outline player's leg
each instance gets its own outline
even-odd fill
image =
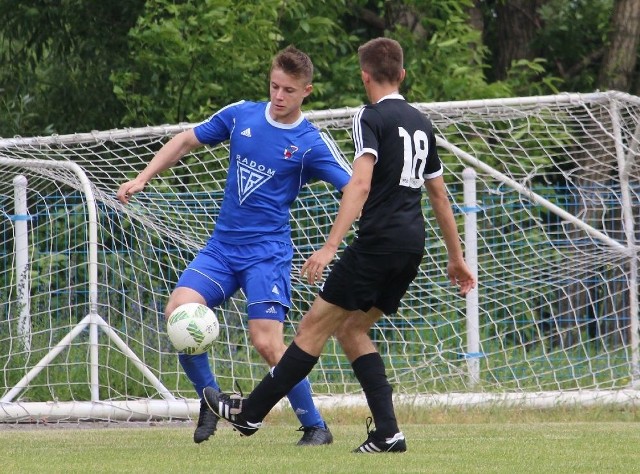
[[[254,389],[247,399],[238,399],[226,394],[219,394],[213,390],[205,390],[204,394],[209,406],[221,416],[233,423],[242,434],[249,436],[256,432],[264,418],[275,405],[311,372],[317,362],[327,340],[349,314],[346,310],[327,302],[321,297],[317,297],[309,310],[301,320],[296,336],[279,361]],[[325,283],[325,287],[329,284],[336,270],[335,266]],[[341,287],[338,282],[335,287]]]
[[[369,332],[374,323],[384,314],[376,308],[372,308],[366,313],[359,314],[345,320],[341,326],[336,331],[335,335],[351,364],[354,372],[364,392],[376,429],[370,432],[368,421],[367,432],[367,439],[355,452],[401,452],[406,450],[406,443],[403,435],[399,429],[392,399],[392,388],[388,381],[383,360],[369,337]]]
[[[193,437],[195,443],[200,443],[209,439],[215,432],[217,427],[218,417],[208,409],[208,407],[204,401],[202,392],[205,387],[211,387],[220,390],[210,366],[207,353],[192,355],[179,352],[178,357],[179,361],[185,373],[193,385],[201,401],[198,419],[195,431]],[[194,302],[206,304],[204,297],[194,290],[184,287],[179,287],[174,290],[170,298],[166,308],[166,313],[167,317],[179,306],[186,303]]]
[[[326,424],[314,403],[311,392],[311,386],[306,376],[287,393],[287,397],[294,412],[301,424],[300,431],[304,431],[302,438],[297,444],[302,446],[311,445],[331,444],[333,438]],[[284,343],[282,330],[283,324],[279,320],[255,319],[260,315],[261,307],[266,306],[270,309],[280,306],[278,311],[284,319],[284,310],[279,304],[259,304],[250,306],[250,314],[249,327],[252,343],[270,367],[274,367],[281,358],[287,347]]]
[[[220,394],[213,390],[204,389],[205,400],[214,411],[232,423],[244,436],[249,436],[256,432],[264,418],[275,405],[309,374],[317,362],[324,345],[328,339],[339,326],[345,316],[345,311],[324,301],[321,297],[317,297],[309,311],[302,318],[296,337],[279,361],[254,389],[247,399],[238,399],[226,394]]]
[[[362,387],[372,414],[376,429],[371,431],[367,425],[368,439],[354,452],[402,452],[406,450],[404,435],[399,430],[392,399],[392,388],[388,381],[383,360],[369,336],[370,328],[385,314],[391,314],[397,311],[401,299],[416,274],[422,256],[410,254],[394,254],[390,255],[362,255],[357,259],[358,265],[353,267],[353,278],[361,284],[355,286],[360,289],[356,294],[360,307],[368,310],[345,320],[335,334],[352,365],[354,372]]]
[[[204,304],[212,308],[218,306],[237,290],[238,285],[224,263],[219,257],[213,245],[209,245],[198,254],[183,273],[169,299],[165,312],[167,318],[174,309],[183,304],[193,302]],[[219,392],[219,386],[209,364],[208,353],[193,355],[181,353],[177,356],[183,369],[201,400],[200,411],[197,426],[194,432],[194,442],[200,443],[208,439],[216,430],[218,418],[208,407],[203,398],[203,391],[205,387],[211,387]]]
[[[307,377],[317,362],[327,340],[340,325],[350,312],[326,301],[322,296],[318,296],[300,322],[296,336],[277,364],[271,371],[254,389],[246,400],[232,400],[226,394],[219,397],[213,390],[210,395],[205,389],[205,398],[212,408],[236,425],[242,433],[248,436],[256,431],[267,414],[294,386]],[[329,295],[333,297],[335,292],[340,296],[335,299],[349,299],[349,291],[343,286],[350,278],[339,276],[351,266],[348,262],[343,263],[344,253],[327,278],[324,288],[331,288]],[[349,309],[349,303],[344,305]],[[229,415],[225,416],[225,410]]]
[[[276,242],[252,246],[258,253],[260,261],[254,262],[242,273],[243,285],[247,294],[250,337],[253,345],[270,367],[274,367],[278,363],[286,349],[283,334],[283,323],[290,304],[290,285],[291,249],[290,245]],[[286,394],[293,410],[300,422],[303,435],[298,444],[302,446],[329,444],[333,441],[333,437],[313,401],[310,384],[306,376]]]
[[[361,385],[371,411],[378,435],[382,438],[391,437],[399,431],[392,400],[392,388],[387,379],[384,363],[381,357],[369,336],[369,332],[374,323],[384,314],[378,308],[371,308],[367,313],[361,312],[345,320],[335,334],[337,339],[351,364],[355,375]]]

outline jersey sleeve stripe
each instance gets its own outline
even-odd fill
[[[376,150],[369,148],[362,148],[359,153],[354,156],[354,161],[362,156],[367,153],[373,155],[375,159],[375,163],[379,162],[378,161],[378,157],[377,150]]]
[[[351,175],[352,171],[351,167],[348,161],[342,152],[334,141],[324,132],[320,132],[321,137],[336,160],[339,165],[346,171]]]
[[[242,100],[235,102],[227,105],[219,109],[214,113],[210,116],[198,124],[199,125],[209,122],[212,118],[219,114],[223,111],[227,109],[241,104],[245,102],[245,100]]]
[[[353,138],[355,150],[355,156],[359,156],[363,147],[362,129],[360,121],[364,110],[364,107],[357,111],[353,118],[353,127],[352,125],[353,133]]]
[[[439,170],[432,173],[426,174],[424,175],[424,179],[427,180],[433,179],[438,177],[444,174],[444,170],[442,166],[442,164]]]

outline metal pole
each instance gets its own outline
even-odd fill
[[[13,179],[14,191],[14,205],[15,213],[13,217],[14,222],[14,241],[16,268],[16,278],[17,300],[19,311],[17,332],[21,344],[24,350],[28,352],[31,348],[31,328],[30,305],[30,277],[28,221],[29,217],[27,207],[27,178],[22,175],[18,175]]]
[[[465,261],[474,275],[478,275],[477,224],[477,213],[479,209],[477,205],[476,186],[476,172],[471,168],[465,168],[462,173],[464,188],[464,215]],[[468,379],[470,387],[474,387],[480,382],[480,366],[479,362],[482,355],[480,351],[479,316],[478,286],[466,295],[467,350],[466,355],[468,370]]]
[[[640,385],[640,328],[638,308],[639,303],[638,298],[639,277],[638,272],[638,251],[635,240],[635,232],[633,206],[633,200],[630,188],[629,178],[631,166],[627,159],[631,162],[634,158],[634,154],[630,152],[628,158],[625,158],[621,128],[619,105],[617,101],[611,100],[611,115],[620,183],[622,216],[626,240],[630,250],[628,272],[630,334],[629,341],[631,350],[630,373],[632,386]]]

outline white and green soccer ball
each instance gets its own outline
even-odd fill
[[[167,321],[167,334],[176,351],[190,355],[194,355],[203,353],[209,350],[219,335],[219,321],[214,312],[206,306],[198,303],[188,303],[178,307],[172,312]]]

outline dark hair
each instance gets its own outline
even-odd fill
[[[305,80],[309,85],[312,81],[313,73],[313,64],[309,56],[291,45],[290,45],[278,53],[274,58],[272,62],[271,70],[280,69],[287,74],[296,78]]]
[[[374,81],[381,83],[400,83],[401,77],[403,66],[403,51],[401,45],[396,41],[389,38],[381,37],[369,41],[358,48],[358,54],[361,69],[371,75]]]

